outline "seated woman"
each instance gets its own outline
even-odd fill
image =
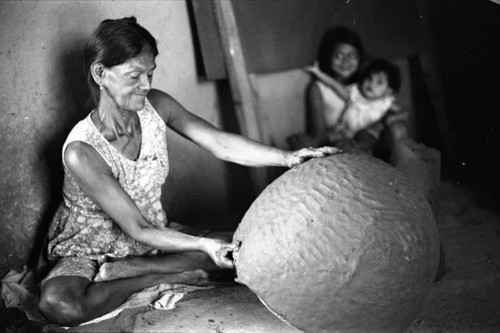
[[[95,103],[95,109],[74,127],[64,144],[62,154],[65,173],[64,186],[64,200],[53,218],[49,232],[48,255],[53,267],[41,284],[39,308],[47,321],[66,326],[73,326],[104,315],[120,305],[133,293],[158,283],[207,284],[208,273],[223,269],[230,270],[235,268],[228,254],[239,246],[231,242],[232,234],[204,235],[184,233],[179,225],[169,222],[160,202],[161,189],[169,170],[166,129],[170,128],[221,159],[248,166],[295,166],[308,159],[337,153],[338,149],[330,147],[285,151],[264,145],[235,134],[224,132],[188,111],[169,95],[151,87],[158,51],[155,38],[132,17],[114,20],[104,20],[90,38],[85,49],[85,62],[89,87]]]
[[[287,141],[292,149],[298,149],[304,147],[318,147],[328,143],[325,134],[328,130],[335,127],[339,122],[342,114],[346,107],[346,100],[334,89],[322,80],[313,75],[313,79],[308,87],[307,96],[307,133],[296,134],[289,137]],[[364,50],[360,37],[352,30],[342,27],[334,27],[325,33],[320,44],[317,60],[319,70],[337,82],[345,89],[359,79],[359,72],[364,59]],[[386,139],[392,143],[406,136],[406,126],[401,119],[389,117],[384,121],[373,125],[383,129],[379,138]],[[367,130],[358,132],[356,139],[348,141],[349,148],[345,143],[343,149],[347,150],[372,150],[373,142],[373,137]]]

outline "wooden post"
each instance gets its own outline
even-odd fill
[[[249,138],[260,142],[265,143],[263,131],[263,127],[259,120],[257,109],[242,47],[233,8],[230,0],[215,0],[213,2],[216,15],[217,26],[220,35],[224,56],[224,61],[230,85],[237,118],[243,135]],[[251,175],[256,193],[259,194],[268,182],[266,168],[251,168]]]

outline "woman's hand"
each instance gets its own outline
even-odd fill
[[[316,60],[312,65],[304,68],[305,71],[308,72],[313,75],[317,77],[322,77],[320,76],[325,75],[321,70],[320,71],[319,64]]]
[[[239,248],[239,243],[235,242],[229,243],[219,239],[205,238],[206,242],[204,245],[204,251],[209,255],[216,265],[222,269],[234,269],[234,265],[233,260],[228,257],[229,252],[233,252]]]
[[[326,147],[314,148],[310,147],[291,152],[290,153],[287,158],[287,164],[289,168],[294,167],[312,158],[325,157],[331,155],[337,154],[342,152],[340,148],[332,147],[324,146]]]

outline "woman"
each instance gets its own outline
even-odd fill
[[[334,27],[326,32],[323,36],[318,53],[318,66],[320,71],[328,75],[345,87],[357,81],[357,76],[364,57],[364,52],[360,37],[355,32],[343,27]],[[308,134],[316,134],[321,133],[338,123],[339,117],[345,107],[345,100],[340,97],[336,91],[320,80],[313,80],[309,86],[307,95],[309,118],[309,123]]]
[[[294,149],[298,149],[304,147],[319,147],[328,141],[328,130],[338,124],[340,116],[345,107],[345,100],[339,96],[335,90],[320,80],[313,79],[309,85],[306,93],[307,103],[307,130],[305,134],[303,133],[292,135],[287,140],[290,146]],[[335,27],[326,31],[321,40],[317,58],[317,66],[321,72],[331,77],[345,87],[350,84],[355,82],[364,56],[364,52],[360,37],[353,31],[343,27]]]
[[[85,51],[85,62],[91,94],[95,102],[95,109],[72,129],[63,147],[63,164],[65,169],[64,200],[53,220],[49,232],[48,255],[56,264],[41,284],[39,309],[48,321],[66,326],[71,326],[94,319],[116,308],[134,292],[159,283],[205,284],[208,278],[207,272],[235,268],[227,255],[239,245],[229,242],[230,235],[192,235],[178,231],[179,225],[169,223],[160,203],[161,187],[168,173],[168,160],[165,130],[167,126],[222,159],[248,166],[295,166],[310,158],[325,156],[339,152],[336,148],[327,147],[289,152],[266,146],[238,135],[223,132],[185,109],[166,93],[150,88],[156,66],[155,59],[158,53],[156,42],[149,32],[137,23],[134,17],[115,20],[104,20],[88,41]]]

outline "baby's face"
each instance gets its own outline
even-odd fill
[[[388,78],[386,74],[382,72],[374,73],[369,77],[363,80],[360,88],[361,92],[366,99],[373,100],[378,99],[386,96],[392,93],[392,89],[388,86]]]

